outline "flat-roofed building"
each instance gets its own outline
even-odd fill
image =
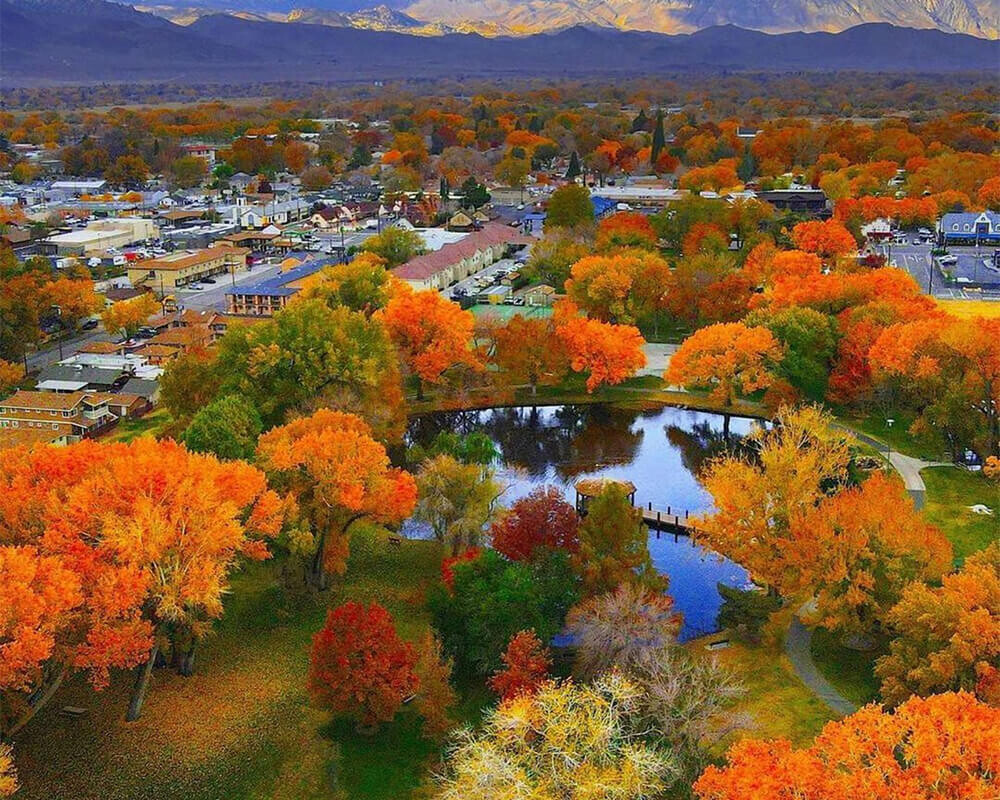
[[[133,285],[149,287],[162,295],[207,277],[244,271],[247,266],[248,249],[240,247],[223,247],[219,246],[200,250],[180,250],[161,257],[130,264],[128,268],[128,276]]]

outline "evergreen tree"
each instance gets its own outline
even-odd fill
[[[442,176],[439,185],[439,193],[442,201],[447,202],[450,196],[450,184],[446,177]]]
[[[746,146],[742,159],[737,170],[737,174],[744,183],[749,181],[756,175],[757,169],[757,164],[749,146]]]
[[[651,163],[655,165],[660,155],[663,151],[665,147],[664,118],[663,113],[661,108],[657,113],[651,148]]]
[[[641,132],[647,130],[648,124],[648,117],[646,116],[645,109],[641,109],[637,116],[633,120],[631,128],[631,132],[634,133]]]
[[[582,172],[577,151],[574,150],[571,155],[567,171],[565,177],[568,180],[575,180]]]

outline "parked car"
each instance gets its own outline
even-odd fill
[[[97,329],[99,322],[97,319],[88,319],[81,325],[81,329],[87,331]]]
[[[201,280],[203,281],[201,282],[209,284],[214,284],[218,282],[214,279],[209,277],[207,277]]]

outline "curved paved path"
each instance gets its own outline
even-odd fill
[[[812,632],[803,625],[796,613],[786,634],[785,641],[785,651],[794,668],[797,675],[807,687],[811,691],[827,706],[841,716],[846,716],[857,710],[858,706],[840,694],[834,686],[822,676],[812,659],[810,648]]]

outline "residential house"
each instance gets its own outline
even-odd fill
[[[314,276],[324,268],[337,263],[337,259],[316,259],[294,267],[254,285],[237,287],[231,292],[227,293],[228,313],[235,316],[254,317],[271,317],[286,306],[290,298],[315,280]]]
[[[0,401],[0,428],[29,429],[44,429],[62,434],[70,441],[92,437],[114,425],[118,418],[109,407],[107,394],[81,391],[64,394],[54,392],[21,390],[5,400]]]

